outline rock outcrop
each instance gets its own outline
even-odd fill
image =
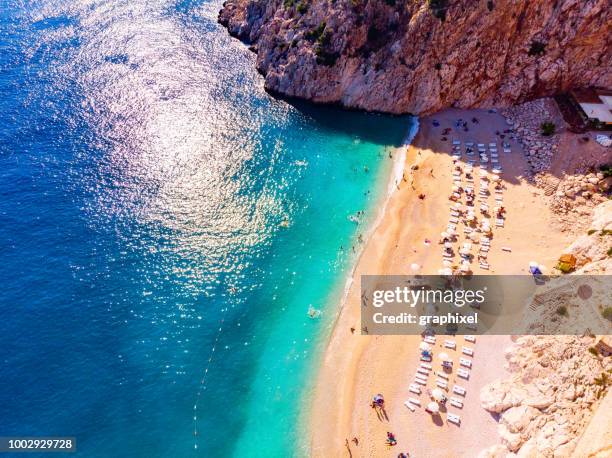
[[[575,456],[574,452],[595,411],[599,409],[611,383],[609,373],[612,368],[611,358],[596,355],[589,350],[594,344],[595,339],[591,337],[561,336],[522,336],[506,351],[507,367],[511,374],[511,378],[486,385],[481,392],[481,404],[487,411],[499,415],[499,432],[501,443],[484,451],[480,457],[549,457],[559,458]],[[594,425],[590,445],[595,450],[610,450],[611,444],[605,443],[610,434],[598,435],[599,430]],[[609,399],[601,406],[605,408],[611,403]]]
[[[612,12],[608,0],[413,0],[226,0],[218,19],[232,34],[249,43],[257,54],[257,68],[265,77],[265,88],[280,93],[324,103],[339,103],[348,107],[394,113],[428,114],[451,106],[461,107],[506,106],[576,87],[595,86],[612,87],[611,57],[612,49],[609,34]]]

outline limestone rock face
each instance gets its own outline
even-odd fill
[[[235,36],[253,45],[257,55],[256,67],[264,75],[266,88],[283,94],[326,103],[339,103],[348,107],[395,113],[427,114],[451,106],[461,107],[506,106],[576,87],[593,86],[612,87],[611,50],[608,25],[612,22],[612,11],[607,0],[496,0],[492,1],[448,0],[439,2],[388,0],[226,0],[218,20]]]
[[[610,357],[595,356],[589,350],[595,343],[595,338],[587,336],[522,336],[516,338],[506,355],[510,374],[508,379],[494,382],[482,388],[480,395],[481,405],[489,412],[499,414],[498,432],[501,443],[482,452],[483,457],[514,456],[518,458],[568,458],[574,456],[598,456],[574,453],[578,441],[584,449],[608,452],[612,450],[611,434],[608,427],[612,403],[612,390],[598,381],[602,374],[612,370],[612,361]],[[580,439],[588,424],[592,440],[588,441]],[[594,411],[598,414],[589,425]]]

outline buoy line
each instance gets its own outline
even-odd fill
[[[203,392],[206,388],[205,382],[211,365],[222,330],[223,330],[224,318],[221,318],[219,322],[219,326],[204,370],[202,376],[194,404],[193,409],[193,421],[194,449],[198,450],[198,440],[199,436],[198,425],[198,417],[197,408]]]

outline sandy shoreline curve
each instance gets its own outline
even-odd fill
[[[410,264],[417,263],[424,274],[435,274],[441,266],[442,256],[437,240],[447,224],[452,176],[451,140],[487,142],[495,140],[495,131],[507,128],[503,116],[483,110],[449,110],[420,119],[418,131],[405,151],[402,179],[394,191],[385,201],[382,214],[373,226],[353,269],[330,337],[322,356],[308,413],[310,429],[310,457],[395,456],[401,451],[417,456],[439,457],[476,456],[480,450],[496,443],[496,420],[480,407],[478,398],[480,387],[503,375],[503,349],[511,342],[506,336],[480,336],[476,345],[476,355],[464,407],[465,422],[459,427],[433,424],[431,418],[422,410],[412,413],[402,405],[408,396],[408,386],[417,366],[420,336],[369,336],[360,334],[360,276],[366,274],[410,274]],[[526,273],[531,258],[550,267],[559,252],[570,240],[568,235],[554,229],[551,212],[535,187],[525,177],[527,165],[519,143],[512,142],[513,154],[504,160],[505,205],[508,210],[507,225],[496,234],[489,257],[491,269],[485,272],[475,268],[475,273],[516,274]],[[383,392],[387,401],[388,420],[379,420],[369,405],[372,395]],[[468,132],[453,128],[456,119],[469,120],[478,117],[479,124],[470,124]],[[385,443],[387,430],[395,433],[399,444],[391,449]],[[453,129],[443,142],[441,131],[449,127]],[[502,251],[501,246],[511,247],[511,251]],[[434,119],[441,125],[433,126]],[[396,171],[391,177],[399,177]]]

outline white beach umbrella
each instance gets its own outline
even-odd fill
[[[420,350],[424,351],[428,351],[432,348],[431,347],[428,343],[424,342],[420,342],[422,343],[419,346]]]
[[[441,235],[442,238],[448,238],[449,236],[450,235],[446,232],[442,232]]]
[[[474,221],[475,219],[475,215],[473,213],[469,213],[466,218],[469,221]]]
[[[468,272],[470,270],[470,266],[465,264],[462,264],[460,267],[461,272]]]
[[[451,242],[445,242],[444,244],[445,248],[449,248],[449,249],[453,247],[451,246],[453,246]]]
[[[481,177],[483,177],[487,176],[487,171],[482,169],[481,168],[479,173]]]
[[[432,413],[436,415],[439,411],[439,407],[437,403],[435,402],[430,402],[427,407],[427,410]]]
[[[546,271],[546,267],[543,265],[538,265],[539,270],[543,273]]]
[[[443,266],[446,267],[450,267],[452,265],[451,261],[447,260],[444,260],[443,262]]]
[[[461,210],[462,206],[461,203],[458,202],[454,204],[454,208],[457,210]]]
[[[416,263],[412,263],[411,265],[411,269],[414,271],[416,271],[420,270],[420,265]]]
[[[453,274],[452,269],[448,267],[441,269],[438,271],[439,275],[449,276]]]
[[[449,361],[451,360],[448,354],[444,352],[443,352],[439,354],[439,359],[443,361]]]
[[[530,261],[529,263],[529,267],[538,267],[538,263],[535,261]]]
[[[444,400],[444,395],[441,389],[437,388],[436,388],[432,390],[432,397],[437,401],[441,401],[443,398]]]

